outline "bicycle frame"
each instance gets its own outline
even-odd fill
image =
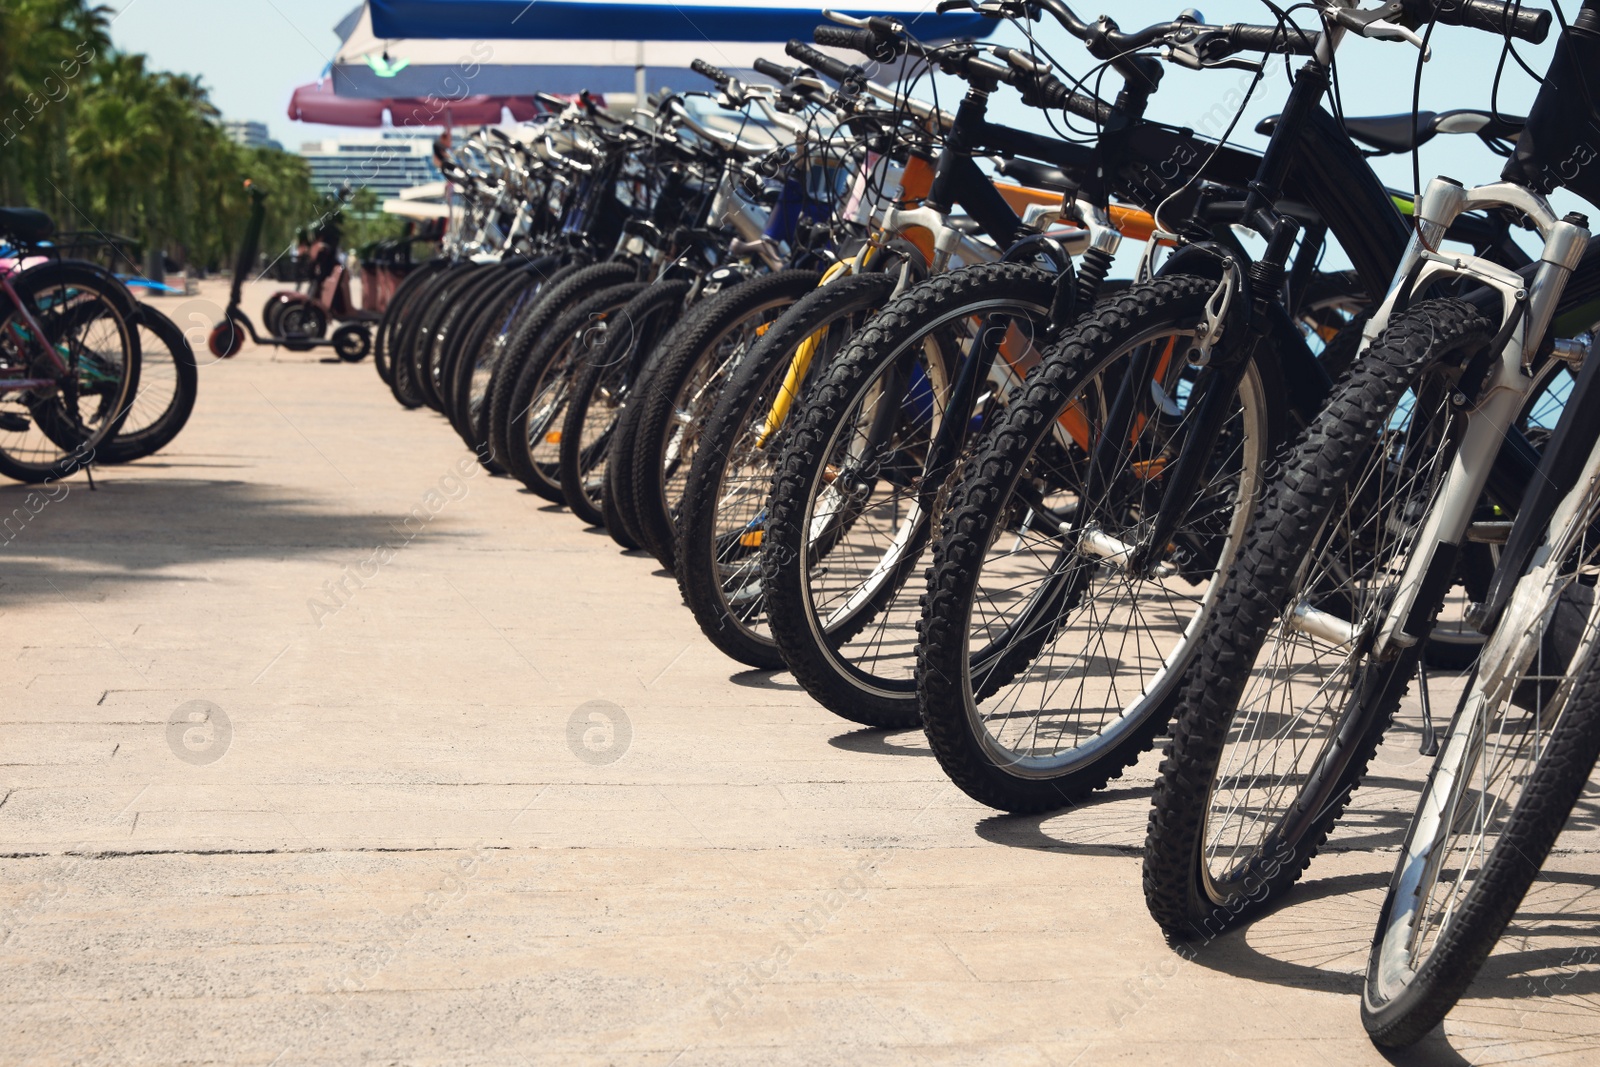
[[[872,235],[855,255],[831,265],[818,287],[870,270],[892,241],[900,237],[911,242],[926,259],[931,273],[943,273],[958,253],[964,261],[978,263],[998,261],[1002,254],[992,246],[976,241],[951,223],[949,214],[926,204],[936,176],[925,156],[912,155],[905,169],[895,202],[878,214]],[[1035,233],[1061,216],[1061,195],[1005,183],[992,182],[973,164],[970,172],[963,171],[956,192],[959,203],[978,203],[994,212],[994,200],[975,190],[974,182],[981,182],[1000,197],[1007,213],[1021,207],[1021,227]],[[757,447],[763,447],[788,417],[823,337],[821,333],[805,339],[796,349],[785,378],[764,421]],[[1067,230],[1056,235],[1071,256],[1081,254],[1095,238],[1095,230]],[[911,260],[904,262],[894,295],[906,290],[911,281]],[[1128,225],[1136,227],[1149,219],[1143,213],[1121,208]],[[999,229],[1007,225],[1003,218],[992,220],[986,230]]]
[[[38,340],[40,348],[45,351],[61,376],[66,376],[70,370],[52,345],[44,343],[47,333],[11,283],[9,273],[0,273],[0,290],[11,302],[22,318],[22,324],[12,322],[11,329],[20,345],[27,347],[30,343],[23,331],[24,326]],[[15,379],[0,379],[0,394],[38,389],[55,388],[60,380],[52,378],[39,379],[19,378]]]

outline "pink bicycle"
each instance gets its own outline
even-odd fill
[[[55,258],[49,240],[55,228],[48,214],[28,208],[0,208],[0,253],[23,264],[43,255],[44,261],[14,272],[0,273],[0,474],[30,484],[63,478],[96,462],[96,451],[118,432],[135,398],[141,362],[136,300],[115,276],[93,263]]]

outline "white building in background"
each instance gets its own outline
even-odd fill
[[[224,120],[221,125],[227,137],[235,143],[252,148],[266,148],[282,150],[282,145],[270,137],[266,124],[253,120]]]
[[[310,165],[313,187],[320,192],[336,192],[347,183],[352,190],[367,187],[377,193],[379,200],[397,197],[402,189],[441,180],[441,175],[432,162],[432,134],[390,130],[382,130],[301,144],[300,154]]]

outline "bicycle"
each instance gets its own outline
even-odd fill
[[[1283,894],[1313,861],[1349,802],[1411,681],[1464,546],[1501,545],[1485,600],[1468,618],[1490,635],[1429,779],[1375,938],[1363,1002],[1363,1020],[1380,1044],[1407,1044],[1441,1019],[1494,943],[1551,842],[1593,761],[1588,718],[1571,699],[1588,691],[1589,613],[1562,603],[1586,554],[1593,432],[1583,427],[1590,373],[1581,369],[1560,421],[1528,471],[1516,423],[1536,385],[1543,353],[1579,364],[1583,346],[1566,339],[1596,322],[1600,266],[1581,216],[1556,217],[1542,194],[1563,179],[1538,173],[1574,125],[1551,87],[1583,81],[1564,61],[1575,47],[1566,29],[1550,74],[1501,182],[1469,190],[1450,179],[1434,178],[1416,208],[1417,227],[1385,299],[1364,331],[1366,349],[1263,495],[1217,611],[1187,682],[1154,797],[1143,872],[1152,917],[1174,938],[1206,937],[1252,917]],[[1549,30],[1550,14],[1492,2],[1446,5],[1407,0],[1371,11],[1327,10],[1334,32],[1366,33],[1383,18],[1447,22],[1537,42]],[[1544,244],[1539,262],[1514,271],[1481,257],[1439,252],[1440,235],[1461,211],[1506,209],[1531,220]],[[1520,736],[1555,756],[1539,786],[1502,778],[1538,818],[1515,824],[1509,797],[1479,791],[1467,771],[1490,751],[1486,723],[1535,724]],[[1441,876],[1454,813],[1483,816],[1469,837],[1498,836],[1505,849],[1470,848],[1450,884],[1474,895],[1462,908],[1418,911]],[[1514,523],[1482,516],[1484,491],[1509,495]],[[1600,189],[1585,179],[1565,183],[1593,203]],[[1456,298],[1429,294],[1448,283],[1467,288]],[[1600,21],[1586,2],[1589,49]]]
[[[60,479],[92,465],[101,447],[114,438],[127,416],[137,392],[141,360],[134,299],[114,275],[90,263],[52,259],[16,273],[0,273],[0,474],[31,484]],[[40,250],[55,228],[52,220],[42,212],[24,208],[0,208],[0,235],[22,250]]]

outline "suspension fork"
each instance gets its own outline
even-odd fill
[[[1468,411],[1466,433],[1416,537],[1404,573],[1376,635],[1375,653],[1386,659],[1426,637],[1435,591],[1448,583],[1454,559],[1505,438],[1531,386],[1530,366],[1549,328],[1564,288],[1588,244],[1587,220],[1574,214],[1558,220],[1543,199],[1523,187],[1502,182],[1469,190],[1448,179],[1435,178],[1417,207],[1419,230],[1397,275],[1399,283],[1380,309],[1385,315],[1410,292],[1422,292],[1439,279],[1462,276],[1482,281],[1501,291],[1504,326],[1491,344],[1493,364],[1476,397],[1460,399],[1475,405]],[[1455,216],[1478,207],[1514,206],[1533,221],[1546,241],[1532,283],[1487,261],[1430,251]]]
[[[1190,410],[1177,461],[1166,468],[1161,476],[1168,486],[1147,535],[1125,560],[1130,574],[1152,576],[1180,523],[1204,491],[1202,476],[1229,416],[1232,399],[1248,367],[1257,358],[1271,328],[1271,304],[1275,299],[1298,228],[1293,219],[1278,215],[1264,258],[1249,268],[1250,285],[1246,285],[1229,259],[1217,290],[1206,306],[1206,318],[1201,325],[1201,364],[1204,370],[1197,396],[1191,393]],[[1103,447],[1121,449],[1123,437],[1102,443]],[[1239,340],[1231,346],[1222,343],[1230,335]]]

